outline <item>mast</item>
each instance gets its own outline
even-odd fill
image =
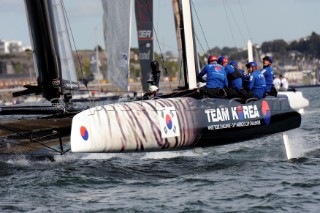
[[[150,69],[150,64],[153,60],[153,0],[135,0],[135,10],[138,39],[139,51],[139,55],[141,70],[141,82],[144,93],[148,91],[148,86],[147,80],[149,79]]]
[[[93,81],[96,83],[98,83],[100,89],[100,82],[103,78],[103,76],[100,69],[100,62],[99,51],[99,47],[97,39],[97,27],[93,28],[95,29],[95,54],[91,54],[90,57],[90,69],[93,75]]]
[[[179,53],[183,60],[184,75],[185,87],[186,89],[190,89],[197,88],[197,84],[196,75],[199,71],[198,57],[197,56],[193,33],[194,31],[193,26],[191,9],[190,0],[172,0],[172,2],[174,13],[176,29],[178,45],[179,49]]]
[[[61,67],[58,49],[58,41],[54,22],[54,18],[50,0],[46,1],[40,0],[25,0],[25,5],[27,17],[29,25],[29,29],[30,37],[32,41],[33,49],[33,54],[36,62],[37,72],[37,79],[38,87],[40,88],[44,98],[51,100],[59,97],[62,92],[61,81]]]
[[[249,39],[247,44],[248,52],[248,62],[254,61],[253,60],[253,54],[252,43],[250,39]]]

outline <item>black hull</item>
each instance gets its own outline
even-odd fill
[[[197,147],[205,147],[219,145],[225,145],[233,143],[238,143],[243,141],[255,139],[259,138],[273,134],[287,131],[293,129],[298,128],[301,123],[301,115],[296,112],[288,112],[290,113],[282,114],[277,116],[273,116],[272,119],[274,122],[267,127],[266,126],[250,127],[244,127],[241,129],[232,130],[232,131],[228,130],[224,130],[213,133],[210,133],[207,129],[203,130],[203,133],[201,138],[197,144],[194,145]]]

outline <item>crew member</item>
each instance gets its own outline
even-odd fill
[[[263,70],[262,68],[261,72],[264,76],[266,85],[265,93],[267,93],[264,95],[274,95],[275,97],[275,94],[271,94],[272,89],[273,85],[273,71],[271,67],[271,65],[273,62],[272,57],[268,56],[265,56],[263,59]]]
[[[236,61],[232,61],[227,65],[225,66],[226,76],[227,74],[228,83],[229,87],[231,87],[237,90],[238,91],[240,91],[242,87],[242,75],[243,75],[238,68],[238,65]]]
[[[228,64],[228,60],[226,56],[220,56],[217,61],[217,63],[223,66],[224,67]]]
[[[210,97],[226,97],[226,93],[224,89],[228,87],[228,82],[225,71],[223,66],[217,63],[218,59],[215,55],[210,55],[212,56],[208,57],[208,62],[197,76],[198,81],[202,82],[206,82],[206,85],[200,88],[200,93],[201,91],[202,95],[206,95]],[[206,76],[206,80],[202,79],[205,74]]]
[[[155,98],[156,96],[157,98],[158,88],[158,87],[154,85],[150,85],[148,89],[148,92],[144,94],[143,99],[146,100],[150,100]]]
[[[264,75],[258,69],[257,63],[255,62],[250,62],[246,64],[247,70],[248,68],[249,78],[249,83],[246,89],[248,90],[248,98],[252,98],[254,97],[260,99],[264,97],[265,90],[266,86]]]

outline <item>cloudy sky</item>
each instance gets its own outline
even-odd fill
[[[247,40],[251,38],[255,44],[260,44],[265,41],[270,41],[276,39],[283,39],[288,42],[310,35],[312,31],[320,34],[320,15],[319,11],[320,5],[320,0],[271,0],[267,1],[263,0],[193,0],[194,23],[197,35],[205,52],[210,47],[218,46],[219,47],[246,47]],[[102,31],[102,10],[100,0],[64,0],[75,42],[77,49],[93,49],[96,43],[104,47]],[[0,0],[0,39],[9,40],[21,40],[24,45],[30,45],[30,42],[23,0]],[[175,32],[172,13],[171,0],[154,0],[154,25],[159,43],[154,45],[157,52],[160,46],[162,51],[176,51]],[[137,47],[135,23],[133,18],[132,37],[132,46]],[[201,53],[201,48],[197,48]]]

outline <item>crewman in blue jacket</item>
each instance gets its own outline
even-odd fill
[[[228,60],[226,56],[220,56],[218,59],[217,63],[223,66],[224,67],[228,64]]]
[[[248,98],[252,98],[253,97],[258,98],[260,99],[264,97],[264,96],[266,85],[265,79],[263,74],[258,69],[256,62],[250,62],[246,64],[247,70],[248,68],[249,78],[249,84],[248,84],[246,89],[248,90]]]
[[[205,95],[207,95],[213,97],[217,96],[222,97],[220,96],[224,97],[227,95],[224,89],[228,87],[228,82],[224,68],[224,67],[217,63],[218,59],[215,55],[211,55],[208,59],[208,63],[201,71],[197,76],[198,81],[202,82],[206,82],[206,86],[200,88],[200,91]],[[206,76],[206,80],[202,79],[205,74]]]
[[[228,83],[229,87],[231,87],[237,90],[238,91],[240,91],[242,87],[242,75],[243,75],[238,68],[238,65],[236,61],[232,61],[227,65],[225,66],[226,76],[227,74]]]
[[[272,57],[268,56],[265,56],[263,59],[263,69],[261,71],[262,74],[264,75],[266,84],[266,92],[265,90],[266,95],[270,95],[273,86],[273,82],[274,76],[273,71],[271,67],[272,61],[273,63]]]

